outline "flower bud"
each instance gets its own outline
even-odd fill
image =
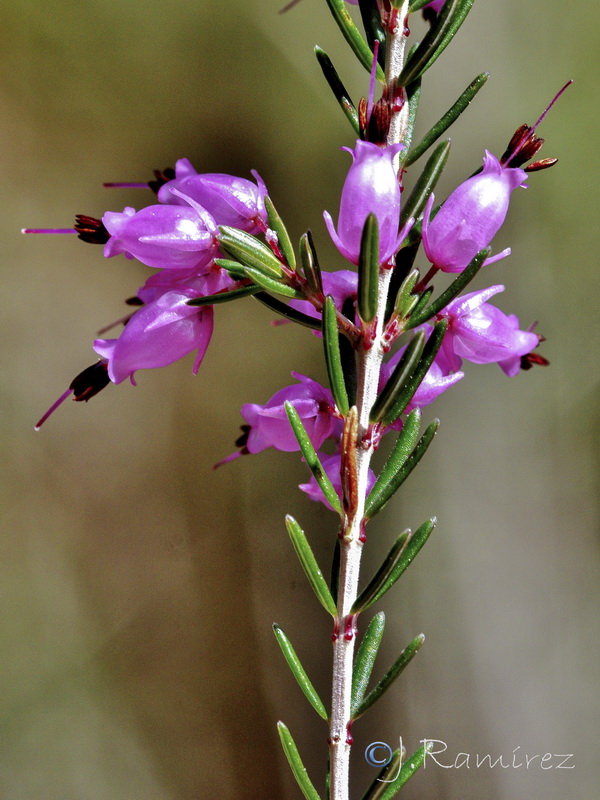
[[[423,219],[423,242],[426,254],[433,265],[444,272],[461,273],[478,252],[487,247],[503,223],[507,214],[511,192],[527,180],[527,175],[521,168],[504,168],[496,158],[486,150],[483,170],[467,180],[454,190],[442,206],[433,220],[429,219],[433,198],[431,194]]]

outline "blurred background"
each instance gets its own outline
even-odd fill
[[[329,565],[335,518],[296,489],[307,474],[297,455],[268,451],[212,471],[211,464],[233,451],[243,402],[264,402],[290,380],[292,368],[323,381],[320,343],[302,328],[271,326],[272,314],[251,299],[218,308],[214,338],[197,378],[190,376],[191,360],[138,374],[138,386],[110,387],[88,405],[67,403],[36,435],[32,425],[78,372],[96,359],[90,345],[97,329],[117,318],[150,270],[70,237],[22,237],[21,226],[69,227],[76,212],[93,215],[152,202],[145,191],[102,189],[102,181],[143,181],[184,155],[201,171],[260,172],[295,238],[310,226],[327,268],[342,268],[321,222],[324,207],[336,215],[352,132],[325,85],[311,48],[318,43],[330,54],[355,99],[366,92],[367,75],[346,50],[323,0],[306,0],[284,16],[272,0],[30,1],[5,4],[0,14],[0,155],[2,166],[2,288],[0,616],[0,798],[10,800],[220,800],[299,797],[276,737],[277,718],[289,724],[316,784],[322,791],[327,733],[289,675],[270,628],[275,620],[287,631],[321,694],[327,699],[330,667],[329,623],[307,586],[282,523],[285,512],[298,517],[324,566]],[[480,71],[489,70],[492,78],[453,130],[453,152],[439,191],[443,196],[480,165],[485,147],[500,156],[517,125],[533,122],[567,78],[576,80],[538,132],[547,140],[541,156],[559,156],[558,167],[530,177],[527,192],[515,192],[507,224],[494,244],[514,252],[475,284],[507,283],[498,304],[527,325],[537,318],[550,364],[508,380],[496,365],[468,366],[465,379],[426,413],[442,417],[442,427],[428,458],[369,531],[364,566],[367,577],[400,530],[436,513],[439,528],[410,571],[382,605],[389,619],[375,674],[379,677],[410,639],[423,630],[428,642],[383,702],[356,726],[354,797],[359,797],[375,774],[362,755],[370,741],[403,742],[411,753],[425,736],[448,744],[440,763],[453,764],[458,753],[471,754],[470,768],[444,769],[430,762],[402,793],[405,798],[590,800],[598,790],[598,364],[597,173],[598,89],[597,4],[588,0],[567,7],[557,0],[478,1],[455,44],[426,76],[417,136],[428,128]],[[573,753],[572,769],[474,767],[475,753],[511,758],[517,756]],[[421,37],[426,26],[414,15],[414,34]]]

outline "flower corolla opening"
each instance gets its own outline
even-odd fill
[[[523,184],[528,177],[526,172],[519,168],[503,167],[495,156],[486,150],[482,171],[468,179],[452,192],[433,219],[430,218],[434,197],[430,196],[423,218],[423,243],[427,257],[435,267],[445,272],[453,273],[462,272],[478,252],[489,245],[506,218],[512,191]]]
[[[401,143],[382,148],[371,142],[358,140],[354,151],[346,148],[352,155],[353,161],[346,177],[342,191],[338,218],[337,231],[329,212],[324,212],[325,221],[329,234],[340,253],[352,263],[358,265],[361,239],[366,217],[373,212],[377,218],[379,229],[380,261],[385,264],[397,251],[401,242],[398,231],[400,215],[400,188],[394,162],[395,155],[404,147]]]
[[[470,293],[451,302],[440,315],[447,318],[449,323],[442,347],[444,355],[454,367],[459,368],[462,358],[477,364],[497,363],[510,378],[514,376],[520,371],[521,357],[526,356],[538,346],[541,337],[531,331],[520,330],[518,319],[515,315],[508,315],[486,301],[492,296],[504,290],[504,286],[496,285],[477,292]]]
[[[250,427],[245,446],[249,452],[255,454],[269,447],[288,452],[298,451],[300,447],[289,422],[285,408],[286,401],[293,405],[300,418],[315,449],[319,448],[327,438],[338,436],[341,432],[342,422],[335,413],[335,402],[330,391],[317,382],[300,373],[292,372],[292,376],[300,382],[279,390],[264,405],[256,404],[244,404],[240,412]]]
[[[139,369],[163,367],[196,350],[197,354],[192,371],[196,374],[211,338],[213,327],[213,306],[198,308],[188,305],[187,301],[196,295],[191,290],[165,292],[135,312],[117,339],[97,339],[94,343],[94,351],[108,362],[108,374],[111,381],[117,384],[128,378],[135,386],[134,373]]]

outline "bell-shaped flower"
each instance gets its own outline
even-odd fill
[[[151,205],[136,212],[132,207],[126,207],[123,212],[105,212],[102,221],[111,236],[104,248],[104,256],[109,257],[122,253],[136,258],[147,266],[166,269],[200,269],[210,263],[215,256],[218,248],[215,237],[218,230],[213,218],[200,206],[190,201],[185,205]]]
[[[339,453],[331,455],[325,455],[319,454],[320,461],[325,472],[329,478],[335,491],[341,499],[342,493],[341,470],[341,457]],[[306,493],[310,499],[316,502],[322,502],[328,509],[333,510],[330,504],[323,494],[314,477],[312,475],[309,482],[299,485],[300,490]],[[369,467],[367,481],[367,493],[371,490],[376,481],[376,475]]]
[[[292,376],[300,382],[287,387],[275,393],[264,405],[254,404],[244,404],[240,412],[250,427],[245,446],[248,452],[257,453],[271,446],[282,451],[296,451],[300,449],[288,419],[284,405],[287,400],[292,404],[300,417],[315,449],[319,448],[327,438],[339,435],[342,429],[342,420],[335,415],[335,403],[331,392],[317,382],[299,373],[292,372]]]
[[[358,140],[354,151],[346,148],[352,155],[353,162],[346,177],[342,192],[338,219],[337,232],[329,212],[324,212],[325,222],[329,233],[335,245],[342,255],[354,264],[358,264],[362,233],[367,216],[372,213],[377,217],[379,229],[380,263],[388,262],[397,251],[402,240],[398,232],[400,213],[400,190],[396,170],[394,166],[394,157],[404,145],[398,144],[382,148],[371,142]]]
[[[463,183],[452,192],[433,219],[429,219],[435,197],[430,196],[423,218],[422,234],[426,255],[433,265],[444,272],[455,273],[463,271],[478,252],[488,246],[506,218],[511,192],[527,180],[527,173],[519,168],[504,168],[495,156],[485,150],[483,170]],[[487,260],[488,264],[511,251],[507,250]]]
[[[176,164],[176,177],[162,186],[158,192],[159,203],[172,204],[180,204],[185,203],[180,194],[187,196],[205,208],[213,217],[218,225],[226,225],[242,229],[253,234],[265,229],[267,224],[267,215],[265,207],[266,187],[257,172],[251,172],[256,180],[256,184],[249,180],[221,173],[209,173],[199,174],[187,159],[180,159]]]
[[[510,378],[517,374],[520,368],[520,359],[538,346],[540,339],[536,333],[519,329],[517,316],[509,316],[486,301],[495,294],[504,290],[504,286],[496,285],[477,292],[470,293],[451,302],[438,316],[448,318],[448,327],[441,350],[450,363],[458,370],[462,358],[477,364],[497,363]]]
[[[213,328],[213,307],[194,307],[187,304],[188,300],[196,295],[191,291],[167,291],[135,312],[126,325],[118,339],[96,339],[93,350],[108,361],[108,375],[113,383],[119,383],[129,377],[135,386],[134,374],[136,370],[166,366],[196,350],[197,354],[192,371],[196,375],[210,340]]]

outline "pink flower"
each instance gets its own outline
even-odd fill
[[[396,171],[394,167],[394,157],[403,146],[400,144],[382,148],[370,142],[358,140],[354,151],[346,148],[352,155],[353,161],[343,187],[336,233],[332,219],[328,212],[324,212],[325,222],[329,233],[335,245],[342,255],[354,264],[358,264],[362,232],[367,216],[372,213],[377,217],[379,229],[381,263],[387,262],[398,251],[401,241],[398,232],[400,212],[400,190]]]
[[[200,269],[208,265],[218,252],[215,237],[218,232],[215,222],[207,212],[190,205],[151,205],[136,212],[132,207],[126,207],[123,212],[106,212],[102,220],[111,237],[104,247],[104,256],[109,257],[122,253],[135,258],[150,267],[170,269]]]
[[[134,374],[136,370],[166,366],[197,349],[197,353],[192,372],[196,374],[210,340],[213,328],[213,307],[196,308],[187,304],[187,300],[195,296],[192,291],[167,291],[135,312],[126,325],[118,339],[97,339],[94,343],[94,350],[103,358],[108,359],[108,373],[111,381],[118,384],[129,377],[135,386]]]
[[[256,180],[256,184],[246,179],[220,173],[212,173],[198,174],[187,158],[176,162],[176,177],[162,186],[158,193],[158,202],[168,204],[185,204],[186,200],[181,195],[190,198],[208,211],[219,225],[226,225],[240,228],[251,233],[257,233],[266,228],[267,218],[264,200],[268,192],[265,185],[257,172],[252,173]]]
[[[434,218],[430,221],[430,213],[435,198],[431,194],[423,218],[423,243],[427,257],[435,267],[445,272],[455,273],[463,271],[478,252],[489,245],[506,218],[511,192],[527,180],[527,173],[519,168],[506,168],[486,149],[482,172],[470,178],[455,189],[444,203]],[[511,251],[505,251],[488,260],[488,264]]]
[[[504,290],[504,286],[496,285],[481,291],[470,293],[453,301],[440,313],[439,317],[446,317],[449,323],[441,351],[453,367],[459,369],[462,357],[476,364],[497,363],[508,376],[512,377],[519,372],[521,356],[527,355],[539,345],[539,338],[536,333],[519,330],[517,317],[513,315],[508,316],[499,309],[486,302],[488,298]]]
[[[271,446],[282,451],[296,451],[300,449],[286,414],[284,404],[287,400],[294,406],[304,425],[313,446],[318,449],[327,438],[338,435],[341,431],[342,421],[334,415],[335,404],[330,391],[308,377],[292,371],[292,376],[300,382],[284,388],[271,397],[265,405],[253,404],[242,405],[241,414],[249,425],[250,429],[245,446],[250,453],[257,453]]]

